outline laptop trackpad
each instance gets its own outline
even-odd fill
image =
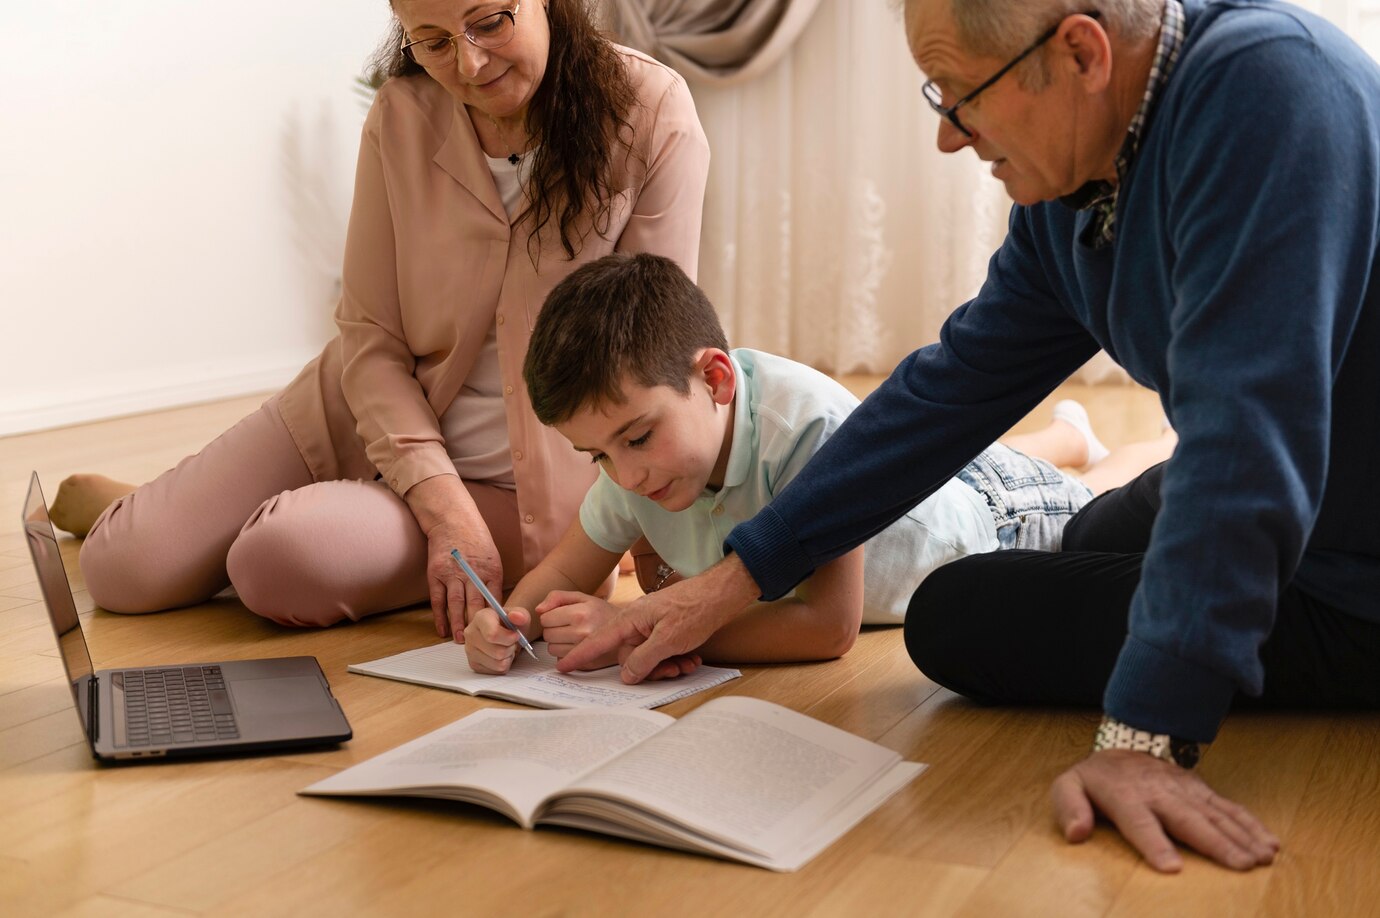
[[[315,713],[332,708],[320,680],[311,676],[281,677],[233,681],[229,686],[237,714],[242,723],[248,718],[267,718]]]

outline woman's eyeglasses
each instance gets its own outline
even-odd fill
[[[456,42],[462,37],[475,46],[488,51],[504,46],[513,38],[516,28],[515,19],[520,5],[520,1],[510,10],[502,10],[485,16],[470,24],[458,35],[436,36],[405,42],[401,49],[405,55],[421,66],[429,68],[445,66],[454,61],[458,52]]]

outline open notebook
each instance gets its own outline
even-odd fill
[[[780,871],[797,870],[918,776],[926,766],[902,760],[897,752],[783,707],[750,697],[726,696],[709,701],[677,720],[660,713],[636,710],[579,710],[534,712],[487,708],[307,787],[298,793],[313,795],[434,797],[487,806],[529,829],[539,824],[561,825],[739,861]]]
[[[489,675],[477,673],[469,667],[464,647],[449,641],[364,663],[348,665],[348,672],[382,677],[437,688],[506,700],[541,708],[603,707],[608,708],[654,708],[714,687],[741,676],[740,670],[701,666],[693,673],[674,679],[627,685],[620,680],[620,667],[614,666],[592,672],[560,673],[544,642],[535,642],[536,662],[520,653],[508,675]]]

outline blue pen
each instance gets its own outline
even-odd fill
[[[519,644],[533,659],[537,660],[533,647],[520,630],[516,628],[499,602],[487,588],[482,580],[469,565],[460,554],[457,549],[453,548],[450,553],[464,573],[478,589],[490,606],[494,609],[504,626],[516,633]]]

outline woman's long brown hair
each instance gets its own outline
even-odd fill
[[[630,155],[632,138],[628,114],[637,96],[621,54],[595,29],[584,0],[546,0],[551,36],[546,70],[526,114],[526,131],[539,142],[528,181],[528,205],[516,222],[530,219],[529,254],[537,261],[540,235],[555,218],[563,248],[570,259],[579,252],[584,239],[577,223],[587,212],[593,229],[603,235],[608,230],[612,203],[611,164],[620,146]],[[368,81],[376,87],[389,77],[425,74],[425,70],[401,51],[405,30],[395,16],[389,33],[372,60]]]

